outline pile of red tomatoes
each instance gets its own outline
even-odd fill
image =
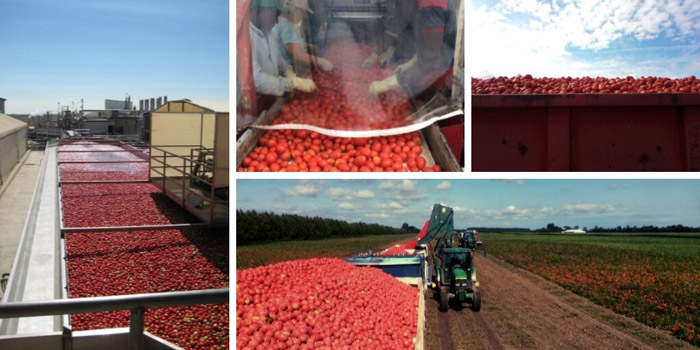
[[[497,77],[486,79],[472,78],[472,94],[574,94],[579,93],[598,94],[632,94],[661,93],[700,93],[700,81],[694,76],[677,79],[650,76],[636,78],[629,76],[622,78],[588,77],[534,78],[530,74],[511,77]]]
[[[138,231],[76,232],[66,233],[66,247],[69,294],[73,298],[227,288],[229,284],[228,267],[228,232],[222,233],[211,230],[185,229],[160,229]],[[65,184],[60,186],[64,223],[66,227],[91,227],[168,224],[197,222],[194,217],[165,196],[163,192],[150,183],[123,183]],[[148,309],[144,321],[146,331],[186,349],[229,349],[229,304],[225,303]],[[124,154],[123,149],[114,145],[85,142],[59,146],[59,159],[66,160],[94,161],[98,163],[60,164],[61,181],[90,181],[139,180],[148,178],[148,166],[143,167],[143,163],[100,163]],[[81,330],[129,327],[129,310],[71,315],[72,329]],[[76,150],[111,151],[76,153],[64,152]]]
[[[238,349],[413,349],[417,326],[418,289],[405,284],[375,268],[354,266],[339,259],[326,258],[290,261],[251,269],[237,271],[236,302],[236,344]]]
[[[362,60],[371,53],[371,47],[351,44],[338,44],[330,47],[323,56],[335,64],[334,70],[327,72],[316,70],[312,72],[312,77],[319,90],[313,93],[297,93],[285,106],[272,124],[307,124],[333,130],[372,130],[392,128],[407,125],[406,117],[412,114],[413,109],[405,93],[399,88],[380,95],[377,99],[369,96],[368,87],[374,81],[383,79],[393,74],[392,68],[377,68],[365,69],[361,68]]]
[[[428,166],[421,145],[421,138],[416,132],[394,136],[367,138],[346,138],[332,137],[304,130],[272,130],[265,133],[258,141],[258,146],[244,159],[237,171],[284,172],[337,172],[362,172],[441,171],[439,164]]]

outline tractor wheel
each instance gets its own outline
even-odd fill
[[[449,295],[447,291],[446,287],[440,287],[440,311],[447,311],[449,307]]]
[[[480,291],[476,291],[473,293],[472,300],[472,310],[476,312],[480,311],[481,307],[481,295]]]

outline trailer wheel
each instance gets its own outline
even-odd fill
[[[480,291],[475,291],[472,298],[472,310],[476,312],[480,311],[481,307],[481,295]]]
[[[440,288],[440,311],[447,311],[449,307],[449,293],[448,295],[447,290],[445,286],[441,287]]]

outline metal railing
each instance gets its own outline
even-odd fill
[[[214,209],[216,205],[228,205],[228,200],[217,199],[216,190],[218,189],[214,185],[214,174],[217,170],[215,160],[211,163],[197,161],[200,152],[209,152],[213,153],[213,150],[205,148],[199,145],[181,145],[159,146],[151,145],[149,173],[149,177],[152,181],[154,178],[153,174],[159,175],[158,182],[151,181],[163,189],[162,190],[167,193],[173,191],[166,185],[169,183],[175,186],[182,191],[182,198],[177,199],[180,203],[182,207],[187,208],[187,196],[192,195],[198,198],[204,203],[209,203],[209,209],[206,217],[204,219],[197,214],[194,214],[209,223],[214,223]],[[196,164],[204,169],[211,168],[212,178],[210,179],[203,178],[193,174],[193,170]],[[190,148],[190,156],[185,156],[166,150],[165,147],[180,148]],[[196,192],[190,182],[194,179],[209,188],[205,191],[203,187]],[[176,175],[169,175],[168,170],[172,170]],[[207,194],[206,196],[198,192],[200,191]]]
[[[61,300],[4,303],[0,304],[0,318],[9,318],[41,316],[92,313],[110,311],[130,310],[128,350],[139,350],[143,349],[144,316],[147,309],[167,307],[225,303],[229,302],[229,289],[212,289],[207,290],[159,293],[96,297]],[[72,333],[68,331],[66,336],[71,337]]]

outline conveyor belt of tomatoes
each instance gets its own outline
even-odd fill
[[[353,172],[432,171],[441,171],[440,165],[430,165],[427,158],[429,153],[421,138],[417,132],[394,136],[367,138],[346,138],[332,137],[304,130],[273,130],[265,133],[258,141],[258,146],[244,158],[238,171],[278,171],[295,172],[300,171],[323,172],[349,171]]]
[[[197,229],[161,229],[140,231],[67,233],[66,238],[67,264],[69,280],[69,294],[71,298],[224,288],[228,288],[228,237],[226,233],[217,235],[210,231]],[[65,227],[86,227],[148,225],[195,222],[195,218],[169,200],[153,185],[146,183],[123,184],[63,184],[61,188]],[[228,304],[148,309],[145,319],[146,330],[186,349],[226,349],[229,345]],[[115,164],[61,164],[61,181],[134,180],[148,179],[147,168],[140,164],[119,163]],[[75,330],[127,327],[129,323],[129,311],[72,315],[72,325]],[[123,150],[113,145],[89,145],[91,150]],[[93,158],[84,156],[94,153],[83,153],[79,159],[103,161],[107,156],[101,153]],[[59,146],[59,152],[64,149],[81,150],[84,145]],[[65,156],[59,153],[59,159]]]
[[[370,267],[358,267],[338,259],[323,258],[319,259],[297,260],[237,271],[236,302],[236,345],[238,349],[415,349],[414,340],[417,330],[419,293],[418,288],[407,285],[378,269]]]
[[[306,124],[332,130],[359,131],[388,129],[411,125],[413,108],[402,88],[397,88],[374,98],[369,96],[368,89],[371,83],[393,74],[392,68],[361,69],[362,60],[371,54],[373,47],[350,44],[337,44],[329,48],[324,56],[336,65],[332,72],[312,71],[312,77],[319,90],[314,93],[295,93],[272,122],[273,125],[286,124]],[[416,132],[387,137],[357,138],[345,138],[329,136],[310,131],[267,131],[258,141],[258,146],[243,161],[238,171],[284,171],[288,172],[305,171],[318,172],[349,171],[353,172],[424,171],[441,171],[441,167],[434,163],[427,147]]]
[[[330,47],[323,56],[335,64],[334,70],[329,72],[314,70],[311,75],[319,90],[315,93],[297,93],[284,107],[272,124],[307,124],[333,130],[374,130],[394,128],[411,124],[411,118],[407,118],[414,112],[406,94],[399,88],[391,90],[376,97],[371,97],[368,91],[370,84],[374,81],[383,79],[393,74],[392,68],[380,68],[362,69],[363,52],[367,52],[367,57],[372,51],[372,47],[344,44],[338,44]]]
[[[472,78],[472,94],[560,94],[583,93],[595,94],[600,93],[606,94],[657,93],[700,93],[700,81],[694,76],[676,79],[652,76],[635,78],[630,75],[624,78],[586,77],[574,78],[570,77],[552,78],[547,77],[535,78],[529,74],[512,77],[497,77],[486,79]]]

